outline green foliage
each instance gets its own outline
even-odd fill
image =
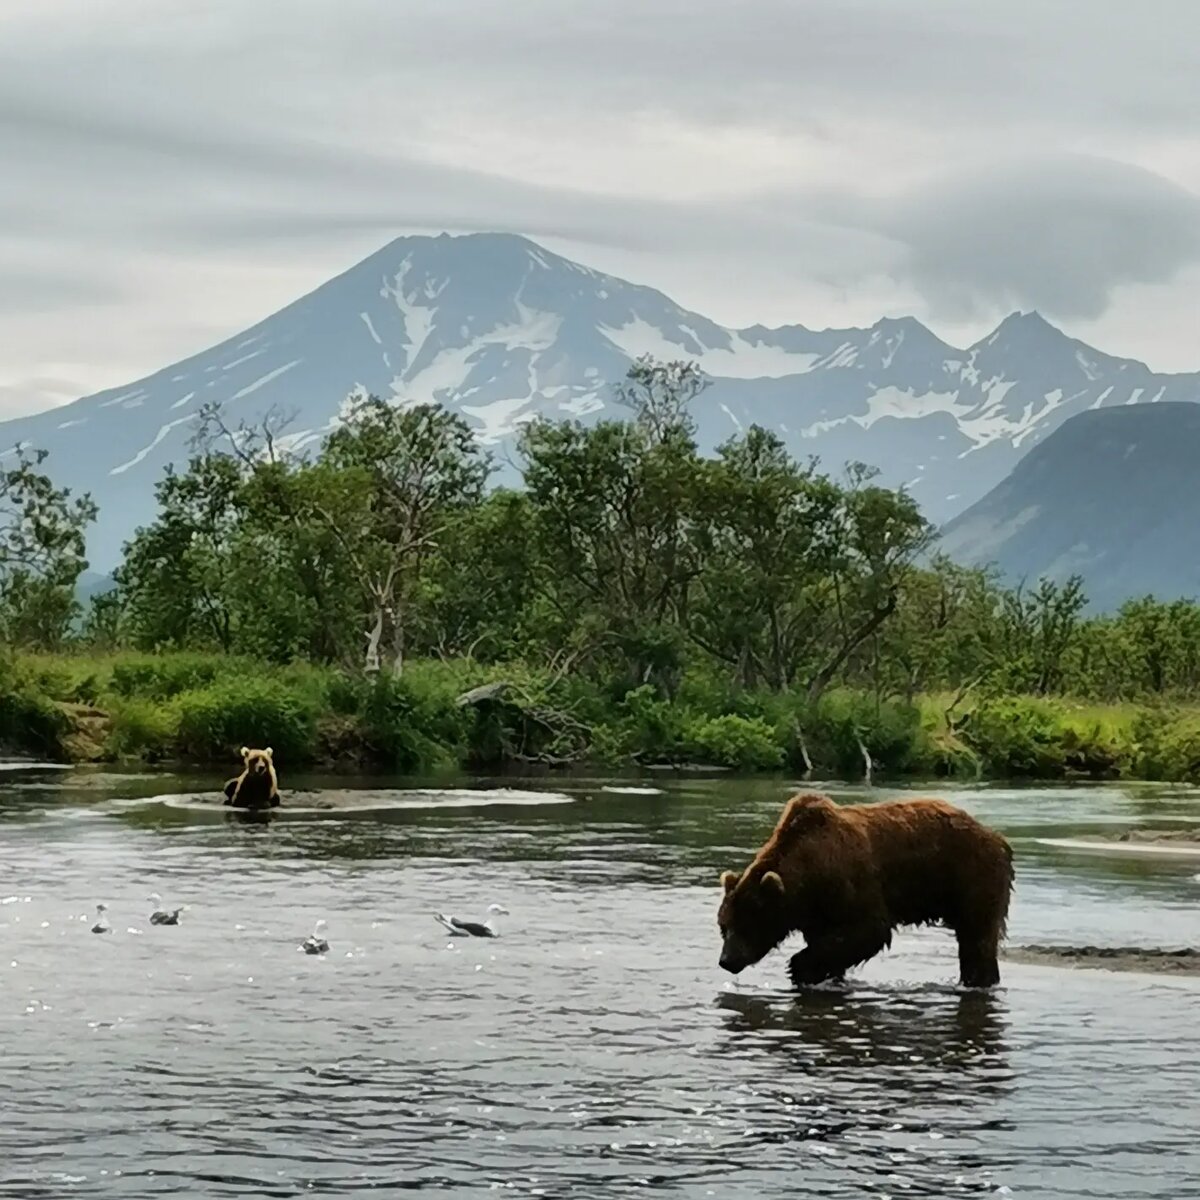
[[[3,456],[9,462],[0,472],[0,644],[43,650],[55,650],[63,644],[80,610],[73,589],[88,564],[84,555],[85,532],[97,513],[89,496],[73,498],[69,490],[57,488],[39,468],[47,456],[44,450],[29,454],[21,444]]]
[[[818,747],[814,757],[818,763],[850,777],[863,772],[862,746],[866,747],[874,765],[882,771],[900,772],[925,767],[927,759],[919,708],[903,702],[878,703],[868,694],[839,689],[823,696],[805,719],[806,736]]]
[[[173,654],[124,658],[113,665],[111,671],[111,689],[117,696],[164,700],[172,699],[184,692],[203,688],[223,677],[234,679],[252,678],[261,672],[261,667],[248,661],[212,654]]]
[[[1171,781],[1193,781],[1200,777],[1200,718],[1194,710],[1190,712],[1156,706],[1139,712],[1133,720],[1130,735],[1133,771],[1141,778]]]
[[[961,732],[964,741],[978,752],[987,770],[997,775],[1053,778],[1063,775],[1065,767],[1060,725],[1051,704],[1027,697],[1008,697],[983,703],[973,713]]]
[[[784,751],[777,739],[776,730],[761,718],[746,718],[732,713],[697,721],[689,728],[687,737],[688,747],[698,761],[745,770],[769,770],[783,767]]]
[[[116,759],[136,759],[148,762],[157,762],[174,758],[178,752],[178,738],[180,715],[178,706],[165,704],[161,700],[142,697],[113,696],[108,705],[111,724],[106,746],[107,751]]]
[[[354,395],[324,442],[292,453],[275,417],[233,431],[215,406],[203,409],[191,462],[159,480],[157,517],[130,540],[112,592],[93,598],[83,619],[74,597],[92,505],[55,488],[37,469],[43,457],[20,454],[0,477],[0,640],[30,652],[3,680],[3,736],[51,747],[70,735],[70,706],[88,706],[85,723],[107,722],[110,754],[223,758],[246,741],[269,742],[291,763],[346,756],[412,770],[454,764],[701,761],[743,769],[801,768],[806,751],[816,769],[858,777],[868,756],[877,772],[1195,776],[1200,765],[1200,738],[1190,705],[1200,698],[1200,605],[1143,597],[1110,616],[1089,616],[1078,578],[1006,590],[990,575],[929,555],[933,532],[905,492],[880,487],[874,469],[854,462],[835,475],[794,457],[776,434],[753,424],[706,457],[698,450],[693,405],[708,382],[695,364],[636,361],[616,395],[625,420],[530,422],[522,431],[523,487],[486,492],[491,465],[464,419],[442,407]],[[505,699],[460,708],[456,697],[478,684],[503,679],[514,685]]]
[[[363,734],[374,758],[398,770],[407,771],[457,765],[466,759],[472,720],[471,712],[454,706],[455,691],[434,673],[409,670],[402,678],[380,677],[367,695],[363,711]]]
[[[281,679],[250,677],[243,679],[224,679],[196,690],[187,691],[178,697],[178,722],[175,740],[176,751],[183,757],[199,761],[235,760],[241,745],[271,746],[282,760],[307,761],[311,756],[318,709],[311,696],[304,695]]]
[[[5,652],[0,650],[0,747],[10,751],[58,756],[62,753],[64,739],[71,729],[71,722],[60,706],[48,695],[41,682]]]

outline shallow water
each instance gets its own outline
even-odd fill
[[[302,779],[276,820],[249,822],[211,803],[212,780],[21,769],[0,776],[0,1196],[342,1196],[361,1192],[519,1195],[1172,1197],[1200,1197],[1200,978],[1003,963],[1004,986],[992,995],[958,991],[953,940],[940,930],[907,933],[845,986],[789,995],[781,952],[734,981],[717,969],[717,874],[746,860],[769,830],[789,789],[785,781],[591,779],[386,785]],[[1200,945],[1198,864],[1171,857],[1105,855],[1038,841],[1200,822],[1200,798],[1165,788],[936,789],[1009,834],[1018,854],[1011,941],[1132,946]],[[430,916],[435,908],[478,917],[493,900],[507,905],[499,939],[450,942]],[[151,891],[190,907],[177,928],[149,926]],[[309,958],[297,949],[318,916],[328,921],[329,955]],[[97,900],[109,904],[112,935],[90,934]]]

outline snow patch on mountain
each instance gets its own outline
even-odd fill
[[[646,353],[660,360],[688,359],[695,362],[707,373],[715,377],[735,379],[780,378],[807,372],[818,362],[818,355],[811,353],[795,353],[774,346],[749,342],[735,331],[728,331],[728,346],[707,347],[694,330],[685,325],[678,327],[688,337],[678,340],[640,317],[635,317],[620,327],[599,326],[598,331],[631,360]]]
[[[270,371],[234,393],[230,398],[233,402],[247,397],[301,364],[304,359],[296,359]]]
[[[195,419],[196,414],[189,415],[165,424],[160,427],[152,441],[146,446],[138,451],[132,458],[109,471],[110,476],[120,475],[141,463],[168,435],[173,429]]]

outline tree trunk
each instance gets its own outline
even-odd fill
[[[876,609],[857,629],[847,636],[842,645],[832,658],[810,681],[807,691],[808,704],[812,705],[816,703],[854,650],[873,634],[894,612],[897,605],[897,596],[893,590],[882,608]]]
[[[367,675],[377,675],[380,669],[380,643],[383,635],[384,615],[383,605],[379,605],[376,609],[375,619],[367,634],[368,643],[366,652],[364,668]]]
[[[404,610],[402,604],[396,602],[392,611],[392,659],[391,670],[393,679],[399,679],[403,672],[406,647]]]
[[[782,635],[780,626],[778,608],[773,602],[769,611],[769,619],[771,639],[772,674],[771,689],[776,692],[782,692],[786,684],[783,660]]]

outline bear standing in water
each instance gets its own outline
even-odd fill
[[[242,748],[243,770],[240,775],[228,781],[224,787],[225,805],[253,809],[262,809],[280,806],[277,775],[273,763],[273,750],[269,747],[264,750]]]
[[[998,948],[1004,936],[1014,875],[1009,842],[959,809],[936,799],[897,800],[842,808],[819,794],[800,794],[788,802],[771,837],[741,875],[727,870],[721,877],[724,895],[717,918],[723,942],[719,966],[735,974],[756,963],[794,931],[803,934],[807,946],[790,958],[789,973],[795,987],[837,978],[890,946],[893,931],[899,926],[943,923],[957,935],[961,984],[985,988],[999,983]]]

